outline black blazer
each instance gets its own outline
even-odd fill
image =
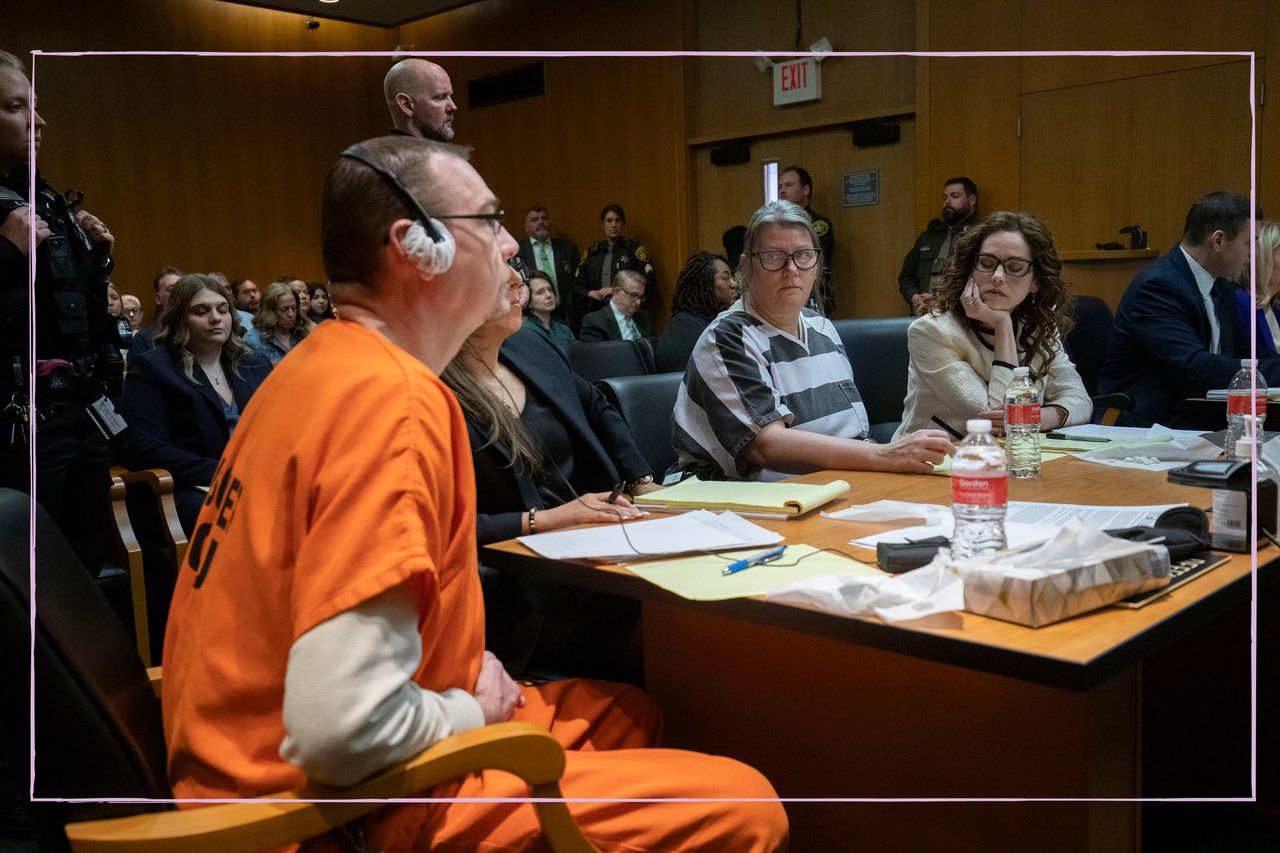
[[[183,372],[181,360],[162,347],[139,354],[131,358],[120,401],[120,411],[128,426],[123,435],[129,463],[136,468],[166,468],[175,481],[175,498],[184,527],[190,531],[205,493],[194,487],[209,485],[219,459],[231,436],[219,397],[200,366],[193,366],[199,384],[192,383]],[[238,377],[224,357],[223,368],[232,388],[233,397],[242,414],[251,397],[271,371],[271,364],[262,356],[251,351],[241,358]]]
[[[555,286],[558,296],[556,309],[553,316],[566,322],[574,315],[573,310],[576,300],[574,284],[579,255],[577,247],[570,241],[552,237],[550,241],[552,246],[553,263],[556,279]],[[524,260],[530,272],[540,269],[534,251],[531,237],[527,236],[518,241],[518,257]]]
[[[579,494],[611,490],[620,481],[637,479],[651,472],[620,415],[591,383],[573,373],[564,354],[532,329],[520,329],[502,344],[499,360],[520,377],[529,394],[535,394],[559,417],[570,437],[574,453],[574,476],[570,483]],[[546,509],[535,481],[528,475],[517,476],[511,465],[510,447],[497,442],[486,446],[487,427],[467,414],[466,420],[473,453],[477,487],[477,536],[481,545],[519,536],[522,518],[530,508]]]
[[[1248,355],[1248,330],[1240,328],[1231,283],[1219,278],[1210,293],[1220,332],[1220,354],[1210,353],[1211,332],[1203,300],[1182,250],[1178,246],[1139,272],[1121,299],[1106,360],[1099,379],[1098,394],[1127,393],[1134,401],[1134,409],[1121,415],[1120,424],[1146,427],[1156,422],[1178,427],[1180,402],[1190,396],[1201,395],[1211,388],[1225,388],[1239,369],[1240,358]],[[1258,366],[1270,385],[1280,381],[1280,359],[1260,357]]]
[[[579,339],[584,342],[597,341],[622,340],[621,330],[610,305],[606,303],[604,307],[590,313],[583,317]],[[642,337],[650,336],[652,327],[651,316],[647,309],[640,308],[632,318]]]

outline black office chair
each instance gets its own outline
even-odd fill
[[[677,457],[671,443],[671,420],[679,387],[684,374],[680,371],[646,376],[611,377],[596,383],[612,405],[619,411],[632,434],[638,449],[649,463],[657,479],[675,462]]]
[[[646,375],[652,372],[652,366],[655,362],[652,351],[647,342],[618,340],[612,341],[573,342],[568,349],[569,364],[576,373],[591,382],[613,377]]]
[[[129,635],[46,512],[36,508],[37,601],[34,660],[35,694],[36,797],[66,799],[170,798],[159,701]],[[296,802],[217,805],[177,812],[164,803],[34,803],[31,811],[40,850],[59,851],[88,845],[102,851],[215,850],[221,853],[275,847],[323,834],[378,807],[374,800],[409,796],[470,772],[492,767],[516,774],[530,783],[532,798],[563,799],[557,782],[564,771],[564,749],[544,730],[526,723],[513,722],[487,726],[444,739],[415,757],[351,788],[337,789],[314,785],[280,795]],[[4,779],[4,790],[25,790],[28,763],[12,759],[27,754],[30,650],[29,496],[0,488],[0,675],[9,693],[0,705],[5,771],[18,777]],[[553,849],[583,853],[596,850],[582,835],[562,801],[535,804],[544,834]],[[301,799],[341,799],[347,802],[305,803]]]
[[[901,423],[907,390],[909,355],[907,340],[907,330],[914,317],[890,317],[838,320],[833,322],[852,367],[856,384],[868,413],[872,438],[879,442],[888,442]]]
[[[1106,301],[1098,297],[1081,295],[1074,298],[1073,308],[1075,325],[1066,337],[1064,343],[1067,354],[1073,361],[1087,392],[1094,400],[1093,422],[1112,425],[1120,414],[1132,408],[1133,401],[1125,394],[1097,395],[1098,382],[1105,363],[1114,325],[1114,316]]]

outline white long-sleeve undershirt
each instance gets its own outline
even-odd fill
[[[283,719],[286,735],[278,750],[282,758],[300,768],[310,778],[329,785],[350,786],[393,764],[407,759],[444,737],[484,725],[483,711],[474,696],[456,687],[438,693],[422,689],[411,678],[423,659],[416,600],[407,585],[399,585],[306,631],[291,647],[286,670]]]

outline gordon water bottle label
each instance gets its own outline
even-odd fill
[[[1249,394],[1228,394],[1228,415],[1251,415],[1251,400]],[[1267,398],[1266,394],[1260,394],[1254,399],[1258,416],[1265,416],[1267,408]]]
[[[1038,403],[1010,404],[1006,407],[1006,424],[1034,424],[1039,425],[1041,418],[1041,407]]]
[[[1008,480],[1005,472],[994,472],[989,474],[974,472],[959,473],[953,470],[951,480],[952,502],[962,504],[981,506],[990,506],[1003,505],[1007,503]]]

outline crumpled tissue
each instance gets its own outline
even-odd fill
[[[963,609],[964,605],[964,582],[939,557],[930,564],[902,575],[867,576],[848,574],[824,575],[776,587],[765,595],[766,600],[788,603],[839,615],[875,615],[887,622],[903,621]]]
[[[953,562],[951,567],[963,580],[966,611],[1034,627],[1049,624],[1169,583],[1170,557],[1164,545],[1115,538],[1074,518],[1049,542],[1028,550],[1002,552]]]
[[[1171,470],[1192,461],[1216,459],[1223,450],[1202,436],[1178,435],[1163,426],[1152,427],[1146,439],[1126,442],[1082,453],[1075,454],[1079,459],[1112,466],[1148,470]]]

